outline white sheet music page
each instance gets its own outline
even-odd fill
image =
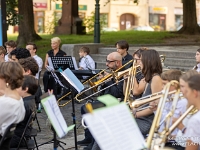
[[[77,63],[75,57],[72,57],[72,59],[74,66],[75,70],[79,70],[78,69]]]
[[[48,57],[48,63],[50,67],[54,69],[51,57]]]
[[[54,95],[52,95],[46,98],[41,101],[46,113],[47,113],[49,119],[56,132],[58,136],[59,137],[61,138],[66,135],[68,130],[67,127],[66,121],[65,121],[63,116],[60,110],[56,101],[56,99]]]
[[[135,121],[130,112],[129,108],[123,103],[121,103],[121,104],[105,108],[102,108],[94,111],[92,114],[90,113],[84,115],[84,119],[95,140],[96,140],[98,144],[102,150],[138,150],[146,148],[145,140],[144,139]]]
[[[69,68],[65,69],[64,71],[60,72],[67,81],[78,91],[79,94],[84,88],[84,86],[74,74]]]

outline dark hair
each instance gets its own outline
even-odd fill
[[[5,46],[7,46],[7,45],[13,48],[17,47],[17,43],[15,41],[11,40],[4,43]]]
[[[140,59],[142,54],[142,53],[144,50],[148,50],[149,49],[145,47],[141,47],[143,48],[140,48],[133,53],[133,58],[136,54]]]
[[[19,63],[15,62],[1,62],[0,65],[0,78],[5,80],[6,84],[7,82],[8,84],[11,89],[12,90],[16,89],[20,87],[21,87],[23,80],[23,70]]]
[[[11,52],[10,55],[12,55],[10,56],[15,55],[18,60],[24,58],[31,57],[31,55],[29,51],[30,50],[28,50],[24,48],[17,48]]]
[[[37,47],[35,43],[31,42],[29,42],[25,45],[27,46],[28,45],[32,45],[34,50],[35,48],[37,52]]]
[[[196,49],[198,50],[196,51],[200,53],[200,49]]]
[[[85,46],[81,47],[79,51],[82,51],[87,53],[88,55],[90,53],[90,49],[87,47],[83,47]]]
[[[27,87],[28,89],[27,93],[32,94],[30,95],[35,95],[36,91],[37,93],[38,86],[37,81],[33,76],[29,75],[24,75],[24,80],[22,86],[22,90],[26,90]]]
[[[172,81],[173,80],[179,81],[180,76],[181,78],[182,72],[180,70],[172,69],[170,70],[168,70],[162,73],[161,76],[162,80]]]
[[[185,81],[187,82],[189,87],[194,90],[200,91],[200,74],[197,74],[193,75],[187,79],[189,80]]]
[[[129,43],[128,45],[127,41],[123,40],[121,40],[115,43],[115,48],[118,44],[119,48],[124,49],[126,49],[127,52],[129,48]]]
[[[142,59],[141,59],[143,66],[142,72],[145,78],[145,81],[148,82],[151,80],[153,75],[157,73],[158,74],[160,75],[162,72],[162,66],[161,61],[159,55],[157,51],[153,49],[148,49],[150,50],[143,51],[142,54]]]
[[[38,73],[39,67],[36,61],[33,57],[30,57],[22,59],[19,60],[19,64],[24,68],[25,72],[29,70],[30,70],[33,76],[34,76]]]
[[[3,56],[5,56],[7,52],[5,48],[2,46],[0,46],[0,55],[3,54],[5,55]]]

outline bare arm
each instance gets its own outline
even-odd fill
[[[46,67],[48,64],[48,59],[49,55],[47,54],[46,54],[44,66],[46,69]]]
[[[133,90],[133,95],[138,95],[144,92],[146,84],[145,79],[144,78],[140,80],[139,85],[137,82],[135,77],[135,81],[133,82],[135,82]]]

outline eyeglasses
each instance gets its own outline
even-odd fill
[[[115,60],[111,61],[106,59],[106,62],[109,63],[117,61],[118,60]]]

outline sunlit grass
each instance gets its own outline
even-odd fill
[[[106,32],[101,34],[100,41],[106,45],[110,45],[114,46],[115,43],[120,40],[126,40],[130,45],[139,44],[153,44],[164,43],[164,41],[166,38],[170,38],[178,36],[181,36],[179,35],[173,34],[169,32],[154,32],[136,31],[121,31],[117,32]],[[42,40],[38,41],[35,42],[38,47],[38,55],[44,59],[46,52],[51,49],[50,44],[50,39],[53,37],[57,36],[61,38],[62,44],[68,44],[87,43],[93,43],[94,39],[94,35],[90,34],[84,35],[51,35],[41,34]],[[17,38],[17,34],[13,35],[8,35],[8,40],[16,40]]]

